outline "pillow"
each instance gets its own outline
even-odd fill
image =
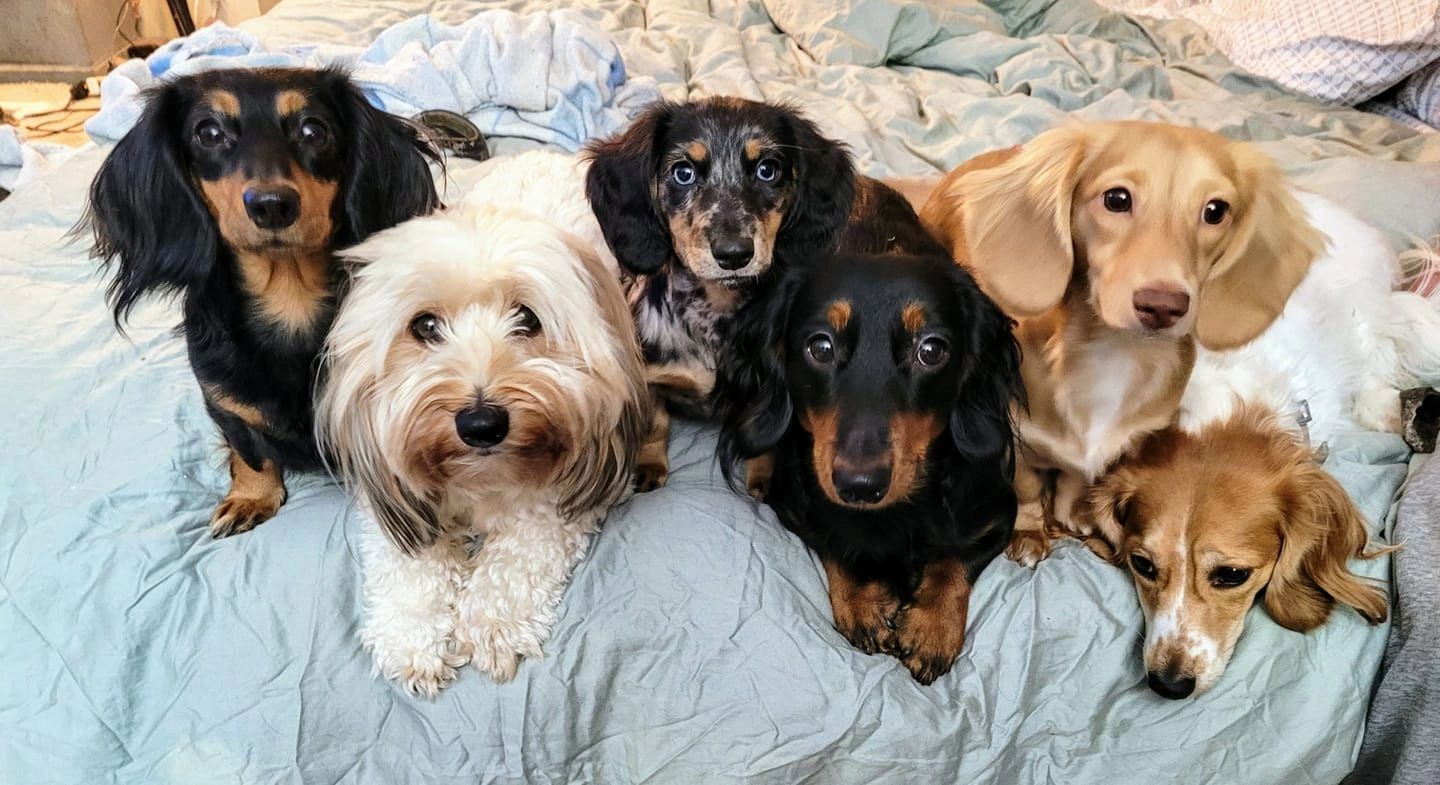
[[[1204,29],[1215,43],[1236,65],[1308,96],[1350,106],[1375,96],[1440,58],[1440,0],[1096,0],[1103,6],[1133,15],[1187,19]]]

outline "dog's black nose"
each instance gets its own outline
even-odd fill
[[[247,213],[256,226],[269,230],[283,229],[295,223],[299,215],[300,205],[300,194],[293,188],[286,185],[268,188],[253,188],[244,192],[243,199]]]
[[[873,504],[882,500],[888,492],[891,480],[891,470],[889,466],[873,466],[864,469],[835,468],[832,473],[832,481],[837,493],[842,500],[851,503]]]
[[[1148,672],[1148,684],[1153,691],[1164,698],[1175,700],[1183,699],[1189,697],[1195,689],[1196,681],[1194,677],[1172,672],[1168,670],[1164,672],[1154,671]]]
[[[503,442],[508,434],[509,422],[508,411],[502,407],[488,404],[460,411],[456,416],[456,430],[462,441],[471,446],[479,448],[493,447]]]
[[[750,263],[754,254],[754,244],[752,238],[744,237],[718,240],[711,243],[711,252],[717,263],[723,270],[735,270],[743,268]]]

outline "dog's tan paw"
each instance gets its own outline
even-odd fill
[[[273,462],[266,461],[259,471],[254,470],[232,451],[229,461],[231,486],[226,496],[213,512],[210,525],[212,536],[218,539],[249,531],[265,521],[275,516],[286,500],[287,494],[280,471]]]
[[[238,497],[234,495],[228,496],[218,505],[212,516],[210,528],[213,537],[219,539],[249,531],[277,514],[284,501],[283,489],[280,494],[261,497]]]
[[[917,682],[928,686],[949,671],[962,651],[965,640],[965,616],[955,618],[944,612],[944,608],[932,608],[913,606],[900,612],[895,635],[895,654]]]
[[[1025,567],[1034,569],[1042,559],[1048,558],[1051,548],[1051,540],[1043,531],[1025,530],[1015,530],[1011,541],[1005,551],[1007,557]]]
[[[653,491],[665,486],[668,480],[668,463],[641,463],[636,466],[635,473],[635,492],[643,493]]]
[[[759,457],[746,460],[744,465],[746,478],[747,494],[758,502],[763,502],[767,496],[774,470],[774,457],[770,454],[766,454]]]
[[[874,654],[889,650],[893,646],[896,626],[895,619],[898,609],[898,602],[890,592],[877,584],[868,584],[860,591],[851,593],[848,598],[837,601],[832,591],[832,604],[836,628],[849,643],[867,654]]]

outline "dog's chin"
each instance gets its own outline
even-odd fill
[[[743,292],[755,286],[764,278],[766,273],[772,267],[769,259],[763,261],[753,260],[746,266],[737,270],[724,270],[708,254],[699,259],[683,259],[683,264],[688,271],[706,285],[718,287],[731,292]]]

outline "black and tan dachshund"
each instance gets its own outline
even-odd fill
[[[439,205],[428,163],[436,155],[408,123],[373,108],[343,73],[327,70],[216,70],[177,79],[154,90],[138,123],[110,153],[91,186],[89,207],[78,230],[93,232],[95,254],[113,274],[107,293],[118,326],[143,295],[180,294],[189,357],[209,412],[227,443],[231,488],[212,516],[211,531],[217,538],[245,531],[273,516],[286,499],[283,471],[316,469],[321,464],[313,436],[312,395],[319,351],[333,315],[343,274],[334,252]]]
[[[793,266],[738,314],[735,340],[723,355],[717,384],[726,400],[741,402],[727,411],[720,444],[722,466],[730,477],[738,460],[773,454],[773,471],[766,497],[783,523],[818,554],[825,566],[836,627],[850,642],[868,653],[887,652],[899,657],[917,681],[928,684],[948,671],[963,647],[970,591],[980,573],[1010,540],[1016,514],[1010,405],[1023,399],[1011,323],[921,226],[901,196],[884,188],[845,234],[842,253]]]

